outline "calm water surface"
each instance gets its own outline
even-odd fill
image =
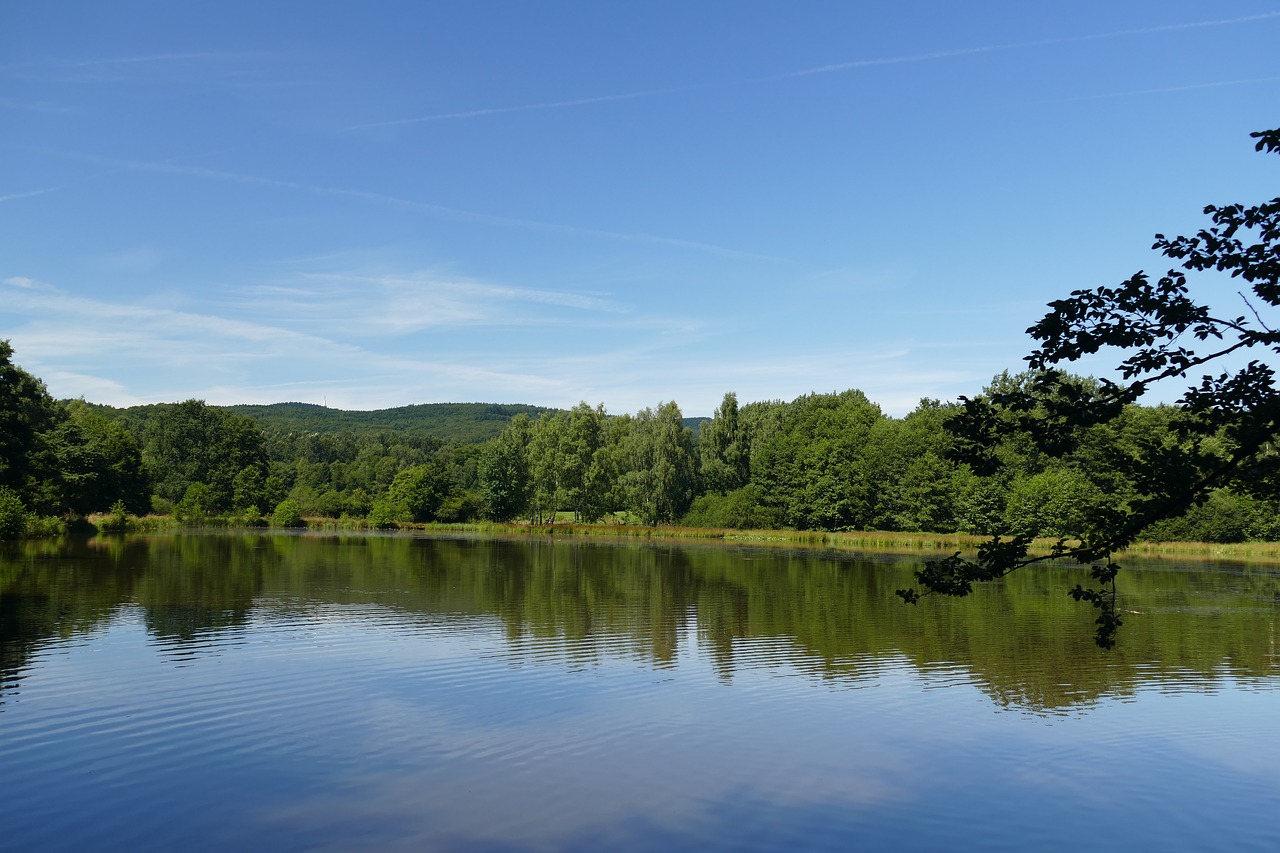
[[[1126,624],[1114,653],[1093,647],[1090,614],[1064,594],[1081,576],[1064,568],[1029,572],[968,599],[902,606],[891,593],[910,582],[912,559],[821,552],[367,536],[172,535],[60,545],[37,543],[0,549],[0,848],[16,850],[417,850],[1280,849],[1280,568],[1146,563],[1122,573]]]

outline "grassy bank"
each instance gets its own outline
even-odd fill
[[[971,554],[990,537],[972,535],[879,531],[852,531],[750,530],[616,524],[561,523],[531,526],[527,523],[503,524],[481,522],[469,524],[438,524],[400,525],[405,529],[429,532],[518,537],[576,538],[621,541],[717,542],[736,545],[825,548],[842,550],[942,556],[959,551]],[[1211,543],[1191,542],[1138,542],[1119,555],[1155,559],[1227,560],[1251,563],[1280,563],[1280,542]],[[1058,541],[1050,537],[1033,542],[1032,552],[1047,554]],[[332,522],[313,525],[329,527]]]
[[[588,523],[565,521],[549,524],[479,522],[463,523],[398,523],[397,530],[411,532],[521,538],[595,539],[600,541],[717,542],[736,545],[800,547],[910,554],[943,555],[959,551],[972,554],[988,538],[974,535],[877,531],[744,530],[727,528],[695,528],[666,525],[652,526],[614,522]],[[1193,542],[1137,542],[1120,556],[1165,559],[1222,560],[1258,563],[1280,561],[1280,542],[1211,543]],[[237,517],[210,517],[197,522],[179,521],[169,516],[130,517],[122,527],[112,515],[93,515],[86,521],[100,532],[148,532],[186,528],[260,528],[266,526],[266,518],[256,525],[246,525]],[[307,529],[319,531],[369,531],[373,529],[364,518],[305,518]],[[1033,552],[1048,553],[1057,540],[1041,538],[1033,544]]]
[[[973,554],[988,537],[974,535],[880,531],[854,531],[752,530],[623,524],[562,522],[546,524],[476,522],[459,524],[400,524],[400,529],[428,533],[482,535],[527,538],[575,538],[615,541],[721,542],[725,544],[823,548],[909,554],[944,555],[960,551]],[[1280,562],[1280,542],[1212,543],[1188,542],[1138,542],[1120,555],[1147,558]],[[368,529],[359,520],[307,519],[311,529]],[[1058,540],[1044,537],[1033,542],[1032,553],[1049,553]]]

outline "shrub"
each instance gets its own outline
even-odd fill
[[[384,496],[375,500],[372,507],[367,516],[367,521],[370,527],[378,529],[394,528],[398,527],[397,521],[407,520],[408,510],[397,502]]]
[[[1205,503],[1191,508],[1181,516],[1156,522],[1143,531],[1142,538],[1154,541],[1191,541],[1221,543],[1241,542],[1249,538],[1267,538],[1267,534],[1275,532],[1262,527],[1250,537],[1250,527],[1256,525],[1253,501],[1224,490],[1219,490],[1211,494]]]
[[[0,540],[7,539],[17,539],[25,533],[28,525],[28,514],[26,508],[17,493],[6,487],[0,487]]]
[[[194,482],[188,486],[181,501],[174,508],[174,517],[183,522],[202,521],[208,517],[212,502],[212,493],[208,486],[200,482]]]
[[[61,536],[67,532],[67,525],[63,520],[55,516],[37,516],[33,514],[28,516],[26,527],[26,535],[33,538]]]
[[[123,500],[117,500],[112,506],[110,512],[98,521],[98,526],[101,532],[113,532],[117,533],[127,531],[131,525]]]
[[[461,491],[452,494],[441,502],[436,513],[437,520],[446,523],[459,523],[471,521],[480,516],[481,506],[481,500],[474,492]]]
[[[237,525],[245,527],[263,527],[267,526],[267,522],[263,517],[261,512],[256,505],[250,505],[237,510],[231,520]]]
[[[759,486],[751,484],[725,494],[707,494],[697,498],[681,521],[684,526],[708,528],[759,529],[774,529],[781,525],[781,519],[776,511],[763,505],[763,493]]]
[[[298,528],[307,526],[306,522],[302,517],[299,505],[295,500],[287,499],[280,502],[276,507],[272,515],[272,526],[287,528]]]

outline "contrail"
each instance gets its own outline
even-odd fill
[[[539,102],[515,106],[484,108],[354,125],[342,129],[346,131],[387,127],[533,111],[557,109],[683,93],[699,90],[782,80],[872,67],[926,62],[982,54],[1054,45],[1068,44],[1194,29],[1234,25],[1280,18],[1280,10],[1229,19],[1216,19],[1090,34],[961,48],[917,54],[847,61],[776,74],[718,83],[705,83],[573,99]]]
[[[181,164],[125,160],[89,155],[74,154],[70,156],[113,167],[114,171],[132,170],[181,175],[225,182],[272,187],[352,199],[413,209],[444,217],[560,233],[667,246],[735,258],[787,263],[787,259],[694,241],[643,233],[630,233],[475,212],[368,191],[317,185]]]
[[[761,82],[850,70],[867,67],[924,62],[977,54],[1006,51],[1053,45],[1077,43],[1139,35],[1240,24],[1280,17],[1280,11],[1228,19],[1218,19],[1073,36],[980,46],[893,57],[859,60],[818,66],[813,68],[756,78],[749,82]]]
[[[261,52],[185,52],[181,53],[164,53],[84,59],[52,59],[11,63],[0,65],[0,73],[28,70],[89,68],[107,66],[171,62],[181,62],[211,60],[238,59],[269,55]]]
[[[26,198],[34,197],[49,193],[61,188],[62,187],[49,187],[46,188],[23,192],[0,195],[0,203]]]
[[[1037,103],[1062,103],[1127,97],[1154,94],[1172,93],[1268,82],[1272,82],[1280,80],[1278,76],[1245,79],[1176,86],[1078,96],[1068,98],[1048,99]]]
[[[343,130],[355,130],[396,126],[410,124],[469,118],[491,115],[571,107],[601,103],[621,101],[679,93],[716,87],[723,84],[706,83],[667,88],[557,101],[543,102],[507,107],[485,108],[404,119],[368,123],[349,126]]]

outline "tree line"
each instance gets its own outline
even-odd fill
[[[1002,429],[990,445],[992,466],[961,460],[953,423],[966,407],[925,399],[905,417],[890,417],[860,391],[808,394],[791,401],[739,402],[728,392],[712,417],[693,430],[674,401],[621,416],[584,402],[569,410],[516,413],[496,436],[480,444],[445,440],[419,429],[299,430],[295,424],[270,424],[197,400],[124,409],[53,399],[39,380],[14,364],[12,346],[0,341],[0,538],[60,528],[66,520],[97,513],[170,515],[185,523],[301,524],[303,517],[345,519],[379,528],[409,522],[524,521],[533,525],[562,520],[724,528],[914,531],[1076,537],[1099,515],[1122,512],[1145,497],[1142,478],[1131,463],[1157,446],[1177,447],[1183,434],[1177,407],[1128,405],[1115,418],[1084,430],[1067,453],[1048,448],[1032,429]],[[1150,525],[1146,538],[1223,542],[1280,539],[1280,503],[1222,488],[1180,516]],[[1005,373],[975,399],[1005,398],[1034,387],[1038,375]],[[1230,454],[1232,440],[1225,434],[1197,451]]]
[[[622,512],[644,524],[677,523],[692,527],[824,530],[880,530],[1076,538],[1100,515],[1121,513],[1145,497],[1143,479],[1132,463],[1152,445],[1175,447],[1184,441],[1181,410],[1168,406],[1128,406],[1114,419],[1085,430],[1068,453],[1043,447],[1032,430],[1005,430],[991,445],[997,464],[985,469],[962,460],[951,424],[965,406],[926,399],[904,418],[890,417],[858,390],[741,405],[731,392],[696,435],[679,428],[680,412],[673,402],[629,416],[610,417],[586,405],[533,420],[517,417],[501,435],[481,448],[478,470],[482,505],[491,519],[545,521],[558,509],[586,522]],[[1147,539],[1221,542],[1280,539],[1280,502],[1222,488],[1179,516],[1154,523],[1143,533]],[[1036,373],[1001,374],[982,392],[980,399],[1034,386]],[[1224,435],[1200,451],[1230,454],[1232,442]]]

